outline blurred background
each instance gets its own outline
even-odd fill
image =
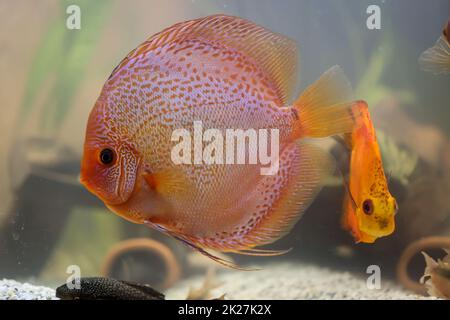
[[[201,272],[210,264],[173,240],[142,226],[134,225],[110,213],[99,200],[90,195],[78,182],[79,167],[87,117],[107,77],[125,55],[151,35],[177,22],[217,13],[224,13],[243,17],[296,40],[300,49],[299,92],[334,64],[342,66],[354,86],[357,98],[368,100],[382,151],[385,170],[390,178],[390,190],[400,203],[395,235],[377,240],[374,245],[354,244],[353,238],[340,228],[343,186],[331,185],[324,189],[290,234],[274,244],[273,248],[295,247],[293,251],[282,257],[253,259],[256,264],[274,259],[303,260],[334,268],[364,273],[368,264],[380,264],[385,275],[392,278],[401,251],[412,241],[425,235],[450,235],[450,76],[433,76],[420,70],[417,61],[420,54],[436,42],[449,15],[449,2],[445,0],[424,1],[420,0],[178,0],[163,1],[149,0],[44,0],[32,3],[26,0],[0,0],[0,267],[0,277],[53,285],[65,282],[67,265],[81,266],[82,276],[106,274],[124,279],[149,282],[162,289],[191,274]],[[69,30],[66,26],[66,7],[76,3],[81,9],[81,30]],[[381,30],[367,30],[367,7],[373,3],[381,7]],[[346,161],[342,148],[336,145],[330,149],[339,161]],[[423,263],[418,258],[412,272],[423,272]],[[238,262],[247,263],[250,258],[234,257]],[[152,239],[156,242],[141,241],[134,238]]]

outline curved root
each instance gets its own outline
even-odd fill
[[[133,238],[135,239],[130,239],[120,242],[112,247],[104,259],[101,270],[102,275],[106,277],[111,276],[113,265],[122,255],[131,251],[140,250],[146,250],[158,255],[161,259],[167,269],[166,272],[166,276],[161,285],[162,288],[168,288],[174,284],[180,277],[181,273],[181,267],[179,263],[171,249],[161,242],[145,238]]]
[[[400,283],[407,289],[419,294],[423,295],[427,295],[427,291],[424,285],[410,278],[407,268],[410,261],[416,254],[421,252],[423,249],[446,248],[450,249],[450,237],[442,236],[432,236],[428,237],[422,238],[411,243],[403,252],[401,256],[397,265],[397,278]]]

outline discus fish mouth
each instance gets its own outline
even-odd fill
[[[82,169],[79,178],[80,183],[92,194],[97,197],[103,202],[106,207],[119,216],[131,222],[140,224],[144,223],[146,217],[145,217],[140,214],[135,210],[129,210],[129,207],[133,207],[136,201],[136,197],[139,198],[136,192],[138,193],[139,187],[135,186],[135,187],[128,197],[125,197],[118,195],[113,198],[113,200],[110,200],[104,196],[104,191],[100,188],[98,186],[95,179],[90,178],[90,175],[85,173]]]
[[[79,180],[82,185],[92,194],[100,199],[106,205],[109,207],[118,206],[126,204],[130,199],[131,195],[130,196],[126,198],[122,196],[119,194],[115,194],[112,201],[111,199],[110,201],[109,197],[105,197],[103,191],[99,189],[101,188],[96,187],[96,184],[89,179],[83,177],[83,175],[80,175],[80,179]]]
[[[132,200],[133,196],[131,195],[128,199],[121,201],[109,201],[103,197],[99,191],[93,185],[89,183],[89,180],[80,177],[80,181],[83,186],[91,193],[102,201],[106,207],[114,213],[126,220],[135,223],[140,224],[144,223],[145,218],[140,215],[136,212],[131,212],[127,210],[127,206]]]
[[[86,177],[82,174],[80,174],[79,179],[80,184],[86,188],[89,192],[96,196],[100,196],[98,192],[97,193],[95,189],[93,186]]]
[[[81,172],[78,178],[80,184],[86,188],[89,192],[94,194],[95,195],[97,194],[94,191],[85,175],[83,174],[83,170],[81,170]]]
[[[105,183],[100,185],[97,177],[94,168],[88,166],[84,167],[82,166],[81,172],[79,178],[79,182],[92,194],[97,197],[103,202],[107,205],[118,205],[123,204],[127,202],[129,197],[125,197],[120,194],[120,190],[114,190],[114,187],[105,187]],[[104,189],[110,189],[109,192]]]
[[[102,200],[105,204],[109,204],[107,200],[102,196],[101,191],[98,190],[98,188],[96,188],[94,183],[93,183],[84,175],[83,174],[83,170],[79,177],[79,181],[89,192],[95,196],[96,196]]]
[[[372,226],[368,228],[363,225],[362,221],[359,221],[360,226],[360,230],[367,235],[373,237],[378,238],[388,236],[394,232],[395,228],[395,223],[394,219],[390,219],[386,218],[385,219],[381,219],[375,223],[376,225],[377,226]]]

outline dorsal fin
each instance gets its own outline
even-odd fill
[[[178,23],[154,35],[127,55],[114,70],[110,77],[114,76],[118,71],[131,60],[144,54],[149,51],[174,41],[182,41],[188,39],[199,39],[206,42],[214,42],[234,49],[253,59],[263,70],[276,88],[279,96],[285,105],[295,86],[297,70],[297,47],[294,41],[241,18],[224,15],[213,15],[204,18]]]

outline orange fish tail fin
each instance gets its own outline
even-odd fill
[[[293,105],[298,115],[299,123],[294,130],[294,139],[301,137],[321,138],[351,132],[354,125],[354,117],[352,109],[354,104],[352,88],[343,71],[339,66],[334,66],[327,71],[313,84],[309,86]]]
[[[446,74],[450,73],[450,45],[445,37],[441,36],[433,47],[428,49],[424,52],[422,54],[419,59],[419,63],[422,70],[436,74]]]

